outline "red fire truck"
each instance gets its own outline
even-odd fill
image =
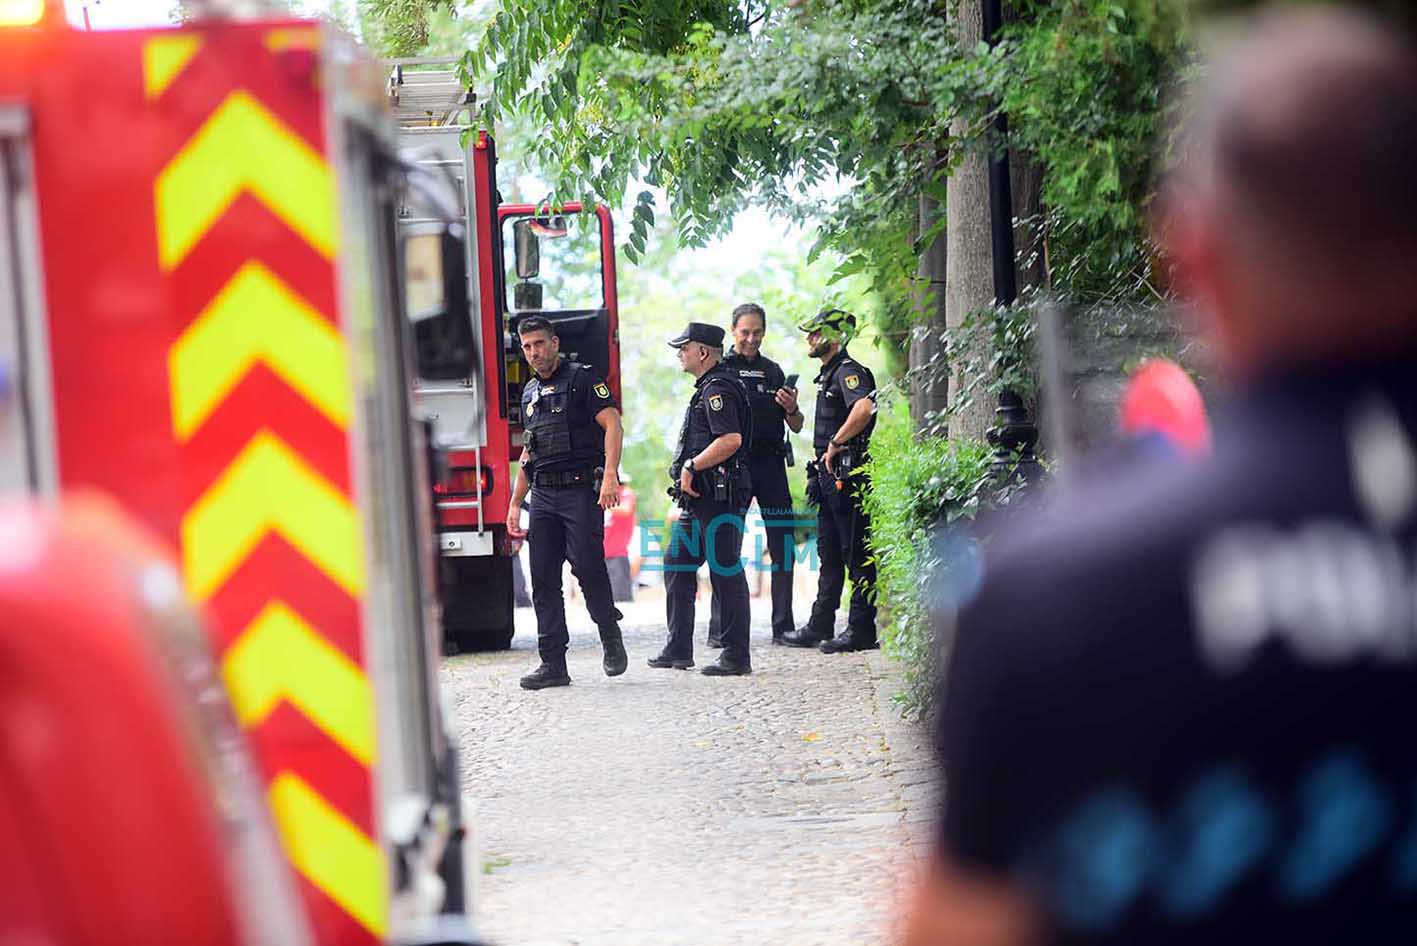
[[[477,504],[468,535],[492,534],[514,446],[514,385],[502,323],[487,318],[501,269],[446,222],[426,225],[446,268],[432,286],[405,284],[399,208],[437,199],[400,160],[383,70],[341,33],[306,21],[193,23],[178,29],[91,33],[67,29],[59,2],[0,0],[0,490],[59,501],[74,489],[100,493],[176,557],[166,580],[153,552],[137,562],[122,529],[27,512],[0,514],[0,840],[8,844],[0,874],[0,940],[89,944],[302,942],[301,924],[319,944],[470,942],[457,920],[467,914],[459,779],[437,682],[436,564],[425,444],[413,417],[413,363],[425,368],[429,326],[464,326],[467,297],[479,303],[479,365],[460,378],[486,407],[485,434],[454,460],[459,476],[471,460]],[[281,883],[253,846],[232,839],[258,827],[233,815],[243,796],[206,766],[185,741],[216,694],[192,686],[201,662],[158,659],[170,646],[152,627],[184,597],[205,612],[214,667],[260,772],[262,793],[288,865],[296,921],[273,920]],[[472,206],[482,247],[495,240],[491,142],[477,163],[485,200]],[[456,264],[471,257],[481,277],[470,284]],[[162,684],[156,665],[185,668]],[[468,491],[454,479],[444,496]]]
[[[529,376],[515,332],[518,319],[533,313],[555,323],[564,355],[600,371],[620,401],[618,309],[612,220],[607,208],[568,203],[555,207],[500,203],[495,141],[472,124],[474,97],[446,58],[389,60],[388,97],[400,123],[405,155],[425,196],[441,184],[450,196],[441,210],[412,189],[398,216],[408,249],[409,311],[418,332],[416,399],[448,461],[446,475],[435,485],[445,640],[450,649],[502,649],[513,637],[513,551],[504,527],[513,477],[509,471],[521,452],[520,393]],[[465,268],[466,294],[446,307],[436,297],[444,272]],[[462,247],[444,237],[449,216],[462,221],[466,239]]]

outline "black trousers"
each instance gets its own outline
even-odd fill
[[[870,527],[869,517],[863,508],[862,491],[865,487],[862,477],[856,476],[840,490],[835,490],[833,481],[828,477],[822,484],[824,496],[818,508],[817,548],[819,563],[818,591],[808,623],[809,629],[818,636],[832,636],[846,576],[848,571],[853,585],[846,630],[860,640],[876,640],[876,605],[872,599],[876,578],[876,566],[867,549]]]
[[[538,649],[542,660],[551,663],[563,662],[569,641],[562,590],[562,564],[568,560],[583,592],[589,614],[599,630],[602,639],[619,634],[620,611],[614,606],[604,557],[603,538],[603,517],[595,490],[587,484],[565,487],[533,487],[528,532],[531,593],[538,624]]]
[[[749,612],[748,589],[742,559],[744,505],[698,500],[692,510],[673,525],[664,557],[668,639],[664,653],[672,658],[691,659],[693,655],[693,634],[698,568],[707,560],[710,564],[710,578],[714,596],[722,601],[722,633],[725,660],[744,665],[749,665]]]
[[[792,608],[795,550],[794,515],[784,456],[777,454],[761,454],[749,456],[752,497],[756,498],[764,520],[768,558],[771,562],[770,585],[772,608],[771,626],[773,635],[777,637],[795,628]],[[716,592],[712,597],[709,636],[713,640],[721,637],[721,602]],[[756,563],[761,561],[761,551],[756,540],[748,543],[750,556]]]

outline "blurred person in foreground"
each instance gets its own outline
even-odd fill
[[[1266,16],[1215,65],[1182,161],[1164,190],[1164,234],[1180,279],[1237,391],[1216,422],[1211,456],[1115,479],[1031,529],[1000,536],[987,553],[983,584],[959,614],[938,726],[947,782],[944,815],[931,866],[914,897],[903,941],[916,944],[1074,943],[1335,944],[1417,940],[1417,663],[1417,132],[1417,52],[1402,34],[1356,13],[1313,10]]]

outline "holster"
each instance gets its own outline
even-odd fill
[[[804,470],[806,474],[806,498],[810,505],[820,505],[822,499],[821,486],[818,474],[818,462],[810,459],[805,465]]]
[[[850,502],[850,491],[855,485],[850,476],[858,464],[861,455],[853,448],[848,447],[839,451],[833,458],[833,464],[830,470],[822,463],[809,463],[808,467],[813,473],[808,485],[810,500],[812,485],[816,485],[818,505],[824,501],[834,509],[841,509],[843,504]]]

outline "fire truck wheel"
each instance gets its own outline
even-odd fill
[[[442,559],[444,640],[445,650],[474,651],[504,650],[510,648],[514,633],[514,615],[512,558],[503,556],[449,557]]]

